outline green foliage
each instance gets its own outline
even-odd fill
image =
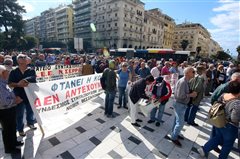
[[[71,53],[76,53],[77,52],[75,48],[74,50],[74,41],[73,40],[69,40],[67,44],[68,48],[68,51]]]
[[[29,36],[25,36],[25,37],[20,39],[19,41],[18,50],[23,50],[21,51],[25,50],[29,50],[35,47],[37,43],[37,39],[35,37]]]
[[[232,57],[230,55],[223,51],[218,51],[217,54],[216,54],[214,59],[219,60],[228,60],[230,58],[231,60]]]
[[[189,43],[189,41],[187,40],[182,40],[181,42],[181,46],[183,50],[184,51],[185,51]]]
[[[21,14],[26,12],[23,6],[20,6],[17,2],[17,0],[1,0],[0,3],[1,8],[0,11],[0,27],[4,27],[6,32],[8,32],[9,31],[9,27],[16,31],[18,31],[22,32],[23,23]]]
[[[236,49],[236,50],[238,53],[238,61],[240,61],[240,44]]]

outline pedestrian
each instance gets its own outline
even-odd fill
[[[205,94],[206,96],[210,96],[210,92],[212,92],[216,83],[216,75],[217,77],[216,73],[217,75],[215,68],[214,69],[214,64],[211,64],[210,63],[209,68],[206,72],[207,81],[207,85],[206,87]]]
[[[113,113],[113,109],[114,101],[116,93],[116,79],[117,77],[115,71],[114,73],[115,66],[115,62],[114,60],[110,60],[109,63],[109,68],[106,68],[104,71],[102,76],[104,76],[106,80],[105,82],[106,84],[105,95],[106,93],[105,102],[105,115],[112,118],[114,117]]]
[[[153,97],[152,95],[153,100],[158,100],[160,103],[159,107],[157,107],[153,108],[150,114],[150,121],[149,119],[148,123],[155,123],[153,122],[157,121],[155,125],[158,126],[160,126],[160,122],[162,121],[162,117],[165,109],[165,106],[171,96],[172,92],[172,90],[170,84],[168,83],[160,76],[161,77],[156,78],[155,83],[153,87],[152,93]],[[158,111],[157,118],[156,116],[157,110]]]
[[[17,57],[17,61],[19,66],[11,71],[8,82],[9,82],[9,86],[13,88],[15,95],[18,96],[24,100],[20,103],[18,105],[16,108],[17,127],[17,131],[18,131],[20,136],[26,136],[26,135],[23,129],[24,129],[24,125],[23,120],[25,110],[26,110],[26,114],[27,126],[30,127],[31,130],[35,130],[37,129],[34,125],[34,124],[36,121],[31,107],[25,91],[23,87],[27,87],[29,83],[36,83],[36,74],[35,70],[29,67],[27,67],[27,56],[23,54],[19,54]]]
[[[140,79],[133,83],[133,84],[130,90],[129,96],[129,100],[128,100],[130,104],[130,112],[131,124],[134,126],[140,127],[140,125],[136,122],[142,122],[142,120],[138,119],[137,118],[137,114],[138,102],[139,102],[141,98],[147,99],[149,100],[150,98],[146,95],[145,90],[147,85],[151,85],[154,81],[154,77],[151,75],[149,75],[145,78]]]
[[[2,133],[3,143],[5,151],[5,153],[17,153],[21,151],[15,147],[18,146],[22,146],[24,142],[21,142],[17,141],[16,132],[16,105],[23,101],[22,100],[19,96],[16,97],[11,89],[8,87],[7,82],[10,70],[8,70],[5,66],[1,65],[0,66],[0,90],[1,88],[0,95],[0,123],[2,127]]]
[[[175,87],[174,96],[175,100],[173,104],[175,115],[175,119],[173,124],[173,128],[171,134],[171,139],[173,143],[177,146],[181,147],[182,145],[179,141],[179,139],[184,139],[182,138],[184,137],[180,136],[180,132],[182,129],[184,125],[184,115],[187,108],[187,104],[189,103],[191,97],[196,97],[197,95],[197,93],[193,91],[194,92],[190,92],[189,84],[188,84],[191,79],[194,78],[195,72],[193,67],[188,67],[184,69],[184,77],[178,80]]]
[[[228,122],[223,128],[219,128],[215,127],[216,134],[209,139],[204,145],[204,146],[199,148],[198,150],[199,154],[203,157],[207,157],[209,152],[214,149],[217,148],[218,145],[222,145],[222,148],[218,158],[221,159],[227,159],[229,154],[238,135],[238,130],[240,119],[240,83],[237,81],[231,81],[229,84],[228,89],[229,93],[224,93],[220,98],[220,100],[224,101],[226,103],[227,101],[227,103],[224,108],[225,108],[226,118]]]
[[[204,92],[204,78],[205,68],[202,66],[198,66],[196,69],[197,74],[194,78],[190,80],[190,90],[196,92],[197,92],[197,96],[191,100],[190,100],[191,102],[188,106],[185,113],[185,121],[190,125],[194,126],[198,126],[198,124],[193,120],[195,120],[197,111],[199,107],[200,103],[203,98]]]
[[[122,62],[121,67],[122,68],[117,71],[118,79],[118,83],[119,99],[119,104],[118,109],[122,107],[126,109],[128,109],[126,103],[127,105],[126,92],[127,83],[129,83],[131,82],[131,74],[129,69],[128,71],[128,64],[126,62]]]

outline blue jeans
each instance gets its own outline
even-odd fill
[[[185,114],[185,118],[184,116],[185,121],[189,124],[191,124],[196,123],[194,121],[196,117],[197,109],[198,111],[198,106],[191,104],[191,106],[187,107]]]
[[[105,103],[105,114],[108,115],[112,115],[114,102],[115,97],[116,93],[116,91],[112,91],[110,92],[106,91],[105,94],[106,92]]]
[[[217,146],[222,144],[222,147],[221,152],[219,156],[219,159],[227,159],[230,152],[233,146],[234,142],[238,135],[238,129],[236,126],[232,126],[234,125],[228,123],[225,127],[221,128],[218,128],[214,127],[215,129],[215,136],[211,137],[208,141],[203,147],[203,149],[206,155],[208,155],[209,152],[214,149],[218,147]]]
[[[161,122],[162,121],[162,117],[164,112],[165,106],[165,104],[161,104],[160,103],[159,108],[156,107],[152,109],[150,116],[150,120],[155,121]],[[157,118],[156,117],[156,113],[158,109],[158,113]]]
[[[34,124],[36,120],[35,119],[34,114],[31,107],[29,102],[23,102],[19,104],[16,107],[16,115],[17,131],[23,131],[24,127],[23,119],[25,111],[26,109],[26,117],[27,123],[28,125],[32,125]]]
[[[125,107],[126,107],[126,101],[127,103],[126,98],[126,94],[125,90],[126,92],[126,87],[118,87],[119,93],[119,105]]]
[[[179,102],[174,102],[173,105],[175,112],[175,118],[172,129],[171,138],[173,140],[177,140],[178,138],[178,136],[184,125],[184,116],[187,106],[186,104],[178,103]]]

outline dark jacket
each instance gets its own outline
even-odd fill
[[[106,68],[103,73],[104,78],[105,76],[106,82],[106,87],[105,91],[109,92],[116,91],[116,73],[114,72],[115,71],[108,68]]]
[[[217,77],[217,71],[215,69],[211,71],[209,68],[206,73],[206,76],[208,79],[209,82],[212,79],[213,81],[216,81],[216,77]],[[213,77],[215,77],[212,79],[212,72],[213,72]],[[210,79],[210,80],[209,79]]]
[[[143,79],[140,79],[134,83],[130,90],[130,91],[129,95],[131,100],[135,105],[139,100],[140,98],[149,99],[149,97],[147,97],[145,93],[146,85],[146,81],[143,77]]]

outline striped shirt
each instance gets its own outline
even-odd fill
[[[16,98],[12,90],[8,87],[7,82],[7,81],[0,78],[0,101],[1,101],[0,103],[0,107],[1,111],[3,109],[7,109],[12,107],[16,105],[15,100]]]

